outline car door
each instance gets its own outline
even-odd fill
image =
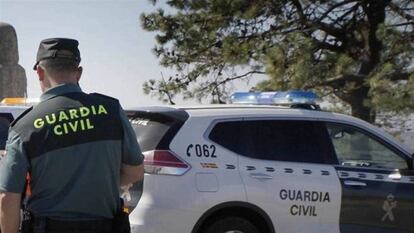
[[[414,175],[411,167],[409,158],[374,134],[362,129],[350,125],[334,123],[326,123],[339,163],[336,169],[342,185],[342,202],[340,220],[341,233],[370,232],[392,233],[396,232],[414,232],[414,199],[413,195],[414,191]]]
[[[272,219],[276,232],[282,233],[329,232],[335,233],[339,231],[339,214],[341,191],[339,180],[336,175],[334,167],[330,165],[333,155],[325,143],[329,141],[324,133],[321,123],[303,120],[275,119],[246,119],[240,124],[239,145],[236,149],[239,154],[239,168],[246,190],[248,201],[262,208]]]

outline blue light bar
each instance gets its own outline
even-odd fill
[[[310,91],[300,91],[290,90],[292,91],[276,92],[236,92],[232,94],[230,98],[230,102],[234,104],[244,104],[267,105],[290,105],[290,106],[299,104],[304,105],[317,105],[319,101],[319,97],[314,93]]]
[[[257,96],[261,93],[259,92],[234,92],[230,97],[230,99],[231,103],[236,104],[257,104]]]
[[[284,92],[279,92],[275,97],[274,95],[273,102],[275,104],[282,105],[303,104],[309,104],[316,105],[319,101],[319,97],[314,93],[310,91],[288,91]]]
[[[258,104],[262,104],[266,105],[273,104],[273,99],[277,94],[277,92],[259,92],[259,95],[257,97],[257,102]]]

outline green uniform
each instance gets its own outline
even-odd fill
[[[6,147],[7,155],[0,162],[0,191],[20,193],[24,191],[26,173],[30,170],[32,194],[29,198],[27,204],[28,209],[36,216],[46,216],[53,219],[66,220],[82,220],[111,219],[120,207],[119,191],[121,163],[131,165],[138,165],[142,163],[143,157],[137,142],[135,134],[128,120],[116,99],[97,94],[87,94],[81,91],[79,85],[65,84],[50,89],[41,96],[41,102],[14,122],[10,128],[8,141]]]

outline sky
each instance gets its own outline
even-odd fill
[[[124,106],[159,105],[163,103],[158,98],[143,94],[142,85],[145,81],[152,78],[160,79],[162,72],[165,78],[174,71],[159,66],[159,62],[156,57],[151,51],[155,44],[155,33],[144,31],[141,27],[139,18],[142,12],[152,12],[161,6],[159,5],[154,6],[147,0],[16,0],[0,0],[0,22],[10,23],[16,29],[20,59],[19,64],[25,68],[28,83],[27,92],[29,97],[39,97],[41,93],[36,75],[32,68],[34,63],[39,42],[43,39],[53,37],[64,37],[78,39],[84,71],[80,83],[82,89],[86,92],[97,92],[118,98]],[[196,101],[184,101],[178,98],[176,104],[196,104]],[[247,91],[248,87],[241,87],[241,91]]]

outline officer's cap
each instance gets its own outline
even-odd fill
[[[34,66],[34,70],[36,70],[37,66],[41,60],[60,58],[73,60],[79,63],[81,61],[80,52],[78,48],[78,41],[73,39],[63,38],[48,38],[50,39],[45,39],[40,42],[39,48],[37,54],[36,62]]]

